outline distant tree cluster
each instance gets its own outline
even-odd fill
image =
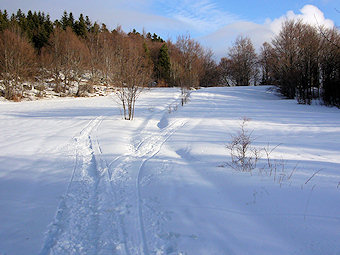
[[[340,34],[338,28],[330,29],[312,26],[299,21],[286,21],[283,25],[280,33],[274,37],[271,43],[264,43],[258,55],[249,37],[238,37],[217,66],[211,51],[205,49],[188,35],[178,37],[176,42],[165,41],[155,33],[138,32],[134,29],[126,34],[119,26],[110,32],[105,24],[92,23],[88,16],[81,14],[77,20],[71,13],[64,12],[60,20],[51,21],[49,16],[41,12],[32,12],[24,13],[20,10],[9,16],[6,10],[0,11],[0,95],[11,100],[20,100],[24,95],[25,90],[34,88],[39,90],[42,95],[47,87],[51,88],[60,95],[68,95],[83,96],[92,91],[96,85],[106,86],[120,92],[125,118],[134,118],[129,109],[134,109],[134,100],[126,99],[127,95],[138,95],[141,87],[150,85],[159,86],[176,86],[181,88],[184,98],[191,87],[224,85],[225,86],[244,86],[264,84],[275,84],[286,98],[297,98],[298,102],[309,104],[313,98],[321,98],[325,104],[340,106]],[[126,90],[131,85],[131,91]]]
[[[221,59],[220,65],[222,80],[226,85],[231,86],[248,86],[252,84],[256,85],[257,81],[258,69],[258,63],[257,65],[258,58],[255,52],[255,49],[251,41],[248,37],[238,37],[234,43],[233,47],[229,49],[227,57]]]
[[[327,29],[320,27],[315,27],[305,24],[300,21],[288,21],[284,23],[280,33],[273,39],[272,44],[263,48],[262,55],[267,57],[268,62],[266,65],[268,79],[274,82],[279,88],[282,94],[288,98],[297,98],[299,103],[310,104],[312,99],[318,98],[322,98],[324,103],[330,105],[334,105],[340,108],[340,34],[338,29]]]
[[[25,14],[20,10],[9,16],[6,10],[0,12],[0,94],[9,100],[20,100],[24,95],[24,91],[35,86],[43,94],[46,86],[52,86],[54,91],[60,95],[71,95],[82,96],[93,90],[93,85],[103,85],[115,89],[121,99],[125,118],[129,119],[133,118],[133,110],[135,101],[130,99],[128,95],[136,98],[141,88],[149,85],[191,87],[209,84],[216,76],[210,74],[216,66],[211,54],[207,53],[200,45],[189,37],[181,37],[177,43],[166,42],[156,34],[136,32],[135,28],[132,32],[126,33],[119,27],[110,32],[105,24],[92,23],[88,16],[81,14],[77,20],[71,13],[64,12],[60,20],[51,21],[49,16],[41,12],[29,12]]]
[[[284,97],[291,98],[296,98],[299,103],[310,104],[313,99],[321,98],[325,104],[340,107],[340,34],[337,28],[329,29],[311,26],[300,21],[289,20],[284,23],[279,34],[273,38],[271,44],[266,42],[262,46],[258,55],[257,55],[250,39],[246,37],[238,37],[233,46],[229,49],[227,57],[221,59],[219,66],[221,83],[228,85],[244,86],[262,84],[269,84],[276,85]]]

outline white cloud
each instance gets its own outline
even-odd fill
[[[332,20],[328,19],[325,18],[323,12],[315,6],[311,5],[306,5],[301,9],[300,10],[301,14],[296,14],[292,11],[289,11],[284,15],[279,18],[272,20],[274,21],[268,20],[267,19],[267,23],[275,34],[278,34],[281,28],[283,22],[288,19],[289,20],[301,20],[306,23],[312,25],[316,26],[323,25],[328,28],[332,28],[334,26],[334,22]]]
[[[229,24],[208,35],[199,38],[199,40],[204,45],[212,49],[215,53],[217,60],[224,56],[225,56],[228,49],[239,35],[247,36],[251,38],[256,49],[259,49],[264,42],[270,42],[274,35],[279,33],[283,22],[287,20],[295,19],[295,20],[299,19],[306,23],[313,25],[323,25],[326,27],[330,28],[334,26],[334,21],[325,18],[323,12],[315,6],[311,5],[305,5],[300,11],[300,13],[296,14],[292,11],[288,11],[285,15],[273,20],[268,19],[262,24],[246,21],[240,21]]]
[[[203,37],[199,38],[199,40],[203,45],[208,47],[212,49],[216,53],[215,54],[218,59],[226,55],[227,50],[231,45],[237,36],[241,35],[250,37],[255,47],[258,48],[262,45],[264,41],[269,41],[273,34],[273,33],[269,26],[255,23],[251,22],[242,21],[240,22],[233,23],[222,28],[213,33]]]
[[[201,0],[197,1],[193,0],[186,0],[182,1],[178,0],[174,0],[172,1],[162,1],[165,12],[167,17],[180,22],[183,24],[183,28],[195,35],[200,35],[215,31],[223,26],[236,21],[240,19],[237,16],[227,12],[220,10],[219,6],[215,2],[211,0]]]
[[[183,24],[179,21],[174,20],[163,16],[156,15],[144,13],[132,10],[128,10],[122,9],[118,10],[114,9],[116,10],[112,10],[105,12],[101,12],[101,19],[100,21],[110,25],[110,29],[115,27],[113,26],[120,25],[123,27],[124,31],[129,32],[134,28],[141,32],[143,28],[148,32],[152,32],[160,33],[157,31],[176,31],[183,27]]]
[[[129,31],[135,28],[140,32],[144,27],[146,31],[154,32],[160,35],[165,39],[170,39],[175,40],[178,35],[189,33],[194,37],[201,36],[217,30],[225,25],[239,20],[237,16],[220,10],[220,9],[213,0],[175,0],[171,1],[165,0],[139,0],[135,3],[132,1],[126,1],[122,2],[114,0],[115,4],[111,4],[105,8],[100,8],[100,14],[98,10],[93,10],[93,14],[90,13],[90,16],[100,16],[100,21],[106,23],[111,28],[118,24],[122,26],[125,31]],[[104,0],[97,0],[102,3]]]

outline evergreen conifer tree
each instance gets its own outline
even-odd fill
[[[6,30],[4,29],[8,28],[9,24],[8,15],[6,10],[3,11],[3,13],[0,9],[0,32]]]
[[[85,23],[87,31],[90,32],[92,25],[92,23],[88,16],[86,16],[85,19]]]
[[[26,17],[25,18],[25,14],[20,10],[22,9],[18,9],[17,13],[16,17],[17,15],[17,19],[19,23],[24,21]]]
[[[85,38],[87,33],[87,28],[85,20],[83,16],[83,14],[80,14],[79,20],[74,23],[74,32],[79,36],[83,38]]]
[[[74,31],[74,18],[72,12],[70,12],[69,15],[67,23],[67,26],[71,27]]]
[[[68,25],[68,15],[66,11],[64,11],[63,15],[60,22],[61,24],[62,29],[65,30],[66,30],[66,28]]]
[[[171,67],[170,63],[170,59],[167,45],[164,43],[160,49],[158,58],[157,69],[159,77],[159,79],[161,79],[167,82],[169,82],[170,76],[170,67]]]

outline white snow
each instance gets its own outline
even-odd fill
[[[191,92],[190,102],[182,107],[180,103],[180,90],[172,88],[153,89],[143,94],[137,102],[134,122],[122,120],[119,108],[112,96],[74,99],[68,98],[16,103],[0,102],[0,142],[0,254],[234,254],[340,254],[340,109],[326,107],[299,105],[293,100],[282,100],[266,87],[202,88]],[[282,170],[280,162],[284,162],[285,178],[293,172],[291,179],[284,178],[282,171],[270,176],[259,170],[267,163],[263,158],[252,174],[234,170],[226,164],[231,160],[226,145],[238,130],[242,117],[251,118],[247,126],[255,139],[253,146],[277,148],[271,153],[272,161],[277,160],[277,171]]]

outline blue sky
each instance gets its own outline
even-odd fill
[[[244,0],[231,1],[213,0],[186,0],[182,1],[176,0],[137,0],[133,1],[125,0],[71,0],[0,0],[0,9],[6,9],[10,12],[14,12],[20,8],[24,11],[33,10],[40,10],[50,14],[52,19],[60,18],[64,10],[72,11],[76,18],[81,13],[89,16],[91,20],[105,23],[111,30],[120,24],[127,33],[134,28],[140,31],[144,30],[157,33],[163,38],[175,41],[177,36],[188,33],[203,44],[215,51],[217,57],[221,57],[238,35],[250,36],[257,48],[265,41],[270,40],[274,34],[278,32],[281,22],[287,18],[301,18],[310,23],[319,23],[329,26],[340,25],[340,5],[339,0],[316,0],[312,1],[292,0],[281,1],[265,0],[256,1]]]

